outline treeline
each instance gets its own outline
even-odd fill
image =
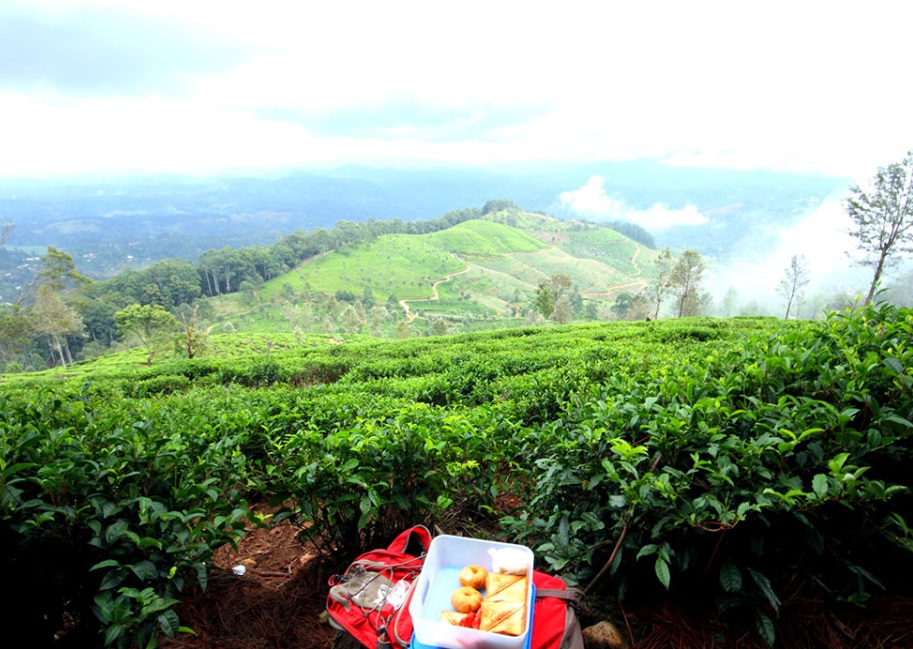
[[[370,220],[363,222],[340,221],[331,229],[318,228],[310,232],[295,231],[269,246],[251,246],[235,249],[227,247],[208,251],[200,255],[195,265],[196,278],[192,280],[186,265],[176,278],[196,282],[199,292],[195,297],[182,292],[189,287],[182,284],[178,289],[153,301],[167,308],[192,300],[201,295],[209,297],[239,291],[246,281],[256,286],[287,272],[303,261],[334,250],[342,250],[388,234],[425,234],[439,231],[481,216],[481,210],[475,207],[449,212],[438,219],[405,222],[398,218],[390,221]],[[143,271],[129,271],[102,283],[99,289],[119,291],[142,303],[158,296],[154,287],[148,295],[147,287],[154,285],[162,290],[163,278],[171,277],[179,261],[164,260]]]
[[[650,233],[640,226],[626,221],[612,221],[605,223],[605,225],[634,241],[641,244],[650,249],[656,249],[656,245],[653,237]]]
[[[114,313],[130,304],[157,305],[173,312],[202,298],[238,292],[250,288],[256,289],[264,283],[291,270],[303,261],[334,250],[340,251],[386,234],[423,234],[439,231],[480,216],[480,208],[469,208],[450,212],[436,219],[415,222],[370,220],[366,222],[339,221],[332,229],[318,228],[310,232],[295,231],[269,246],[251,246],[235,249],[227,247],[207,251],[199,256],[196,263],[181,259],[162,260],[143,270],[126,270],[109,279],[85,286],[81,290],[87,300],[80,309],[86,329],[86,334],[91,340],[112,343],[115,336]]]
[[[487,218],[514,224],[524,211],[508,199],[489,200],[482,208],[469,208],[451,211],[438,218],[424,221],[374,220],[363,222],[340,221],[331,229],[318,228],[309,232],[298,230],[269,245],[253,245],[234,249],[227,247],[205,251],[194,263],[186,259],[163,259],[142,270],[127,269],[106,280],[92,281],[77,271],[72,259],[66,252],[51,248],[39,265],[36,277],[16,303],[0,307],[0,366],[9,371],[70,364],[72,360],[97,355],[120,340],[123,334],[117,324],[116,314],[133,305],[159,308],[175,316],[186,328],[191,321],[198,325],[195,308],[206,307],[199,299],[234,293],[253,293],[266,282],[290,271],[303,262],[332,251],[341,252],[387,234],[427,234],[447,229],[472,219]],[[397,309],[396,298],[380,296],[380,300],[394,305],[379,316],[384,323]],[[646,233],[631,231],[643,244]],[[602,227],[595,224],[578,224],[570,227]],[[336,312],[340,310],[328,307],[327,317]],[[368,322],[367,316],[358,318],[360,322]]]

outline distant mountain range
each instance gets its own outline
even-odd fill
[[[496,170],[473,168],[384,169],[350,166],[332,170],[264,175],[229,175],[201,178],[171,176],[87,177],[64,179],[0,179],[0,220],[11,220],[16,228],[0,260],[0,270],[9,273],[28,255],[51,245],[70,253],[84,272],[101,277],[128,267],[141,267],[159,259],[177,256],[193,260],[206,249],[273,243],[281,236],[299,229],[329,228],[341,220],[358,221],[400,219],[407,221],[436,218],[452,210],[481,206],[490,199],[508,199],[523,208],[565,218],[636,221],[653,235],[658,247],[694,248],[711,257],[723,258],[745,240],[757,244],[850,185],[849,179],[781,173],[673,167],[650,160],[592,164],[540,166]],[[16,282],[15,272],[5,278]]]

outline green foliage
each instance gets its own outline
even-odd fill
[[[308,536],[340,564],[367,547],[380,547],[407,524],[437,524],[527,544],[536,551],[538,565],[597,591],[652,605],[667,597],[684,599],[725,620],[746,622],[772,644],[779,614],[798,587],[822,599],[862,605],[877,592],[910,592],[904,576],[913,569],[909,477],[913,408],[913,313],[885,306],[834,315],[824,323],[753,319],[686,318],[648,322],[553,326],[385,341],[313,336],[213,336],[210,356],[143,366],[104,358],[72,368],[72,378],[8,376],[0,400],[0,549],[16,556],[39,556],[52,542],[82,585],[82,597],[71,600],[93,611],[111,647],[143,644],[181,629],[173,608],[188,583],[207,581],[206,563],[219,546],[236,541],[255,520],[245,504],[251,498],[268,499],[280,508],[275,520],[293,516]]]
[[[433,234],[426,235],[429,241],[448,251],[465,255],[498,255],[519,252],[535,252],[548,246],[530,233],[491,221],[471,220]]]
[[[245,484],[246,461],[238,449],[240,438],[227,433],[217,422],[184,412],[179,422],[150,402],[118,402],[117,406],[101,398],[75,399],[64,391],[45,390],[28,399],[3,400],[0,445],[4,450],[0,486],[0,530],[16,532],[18,553],[45,546],[53,538],[65,549],[42,558],[61,574],[76,574],[76,579],[93,586],[82,597],[90,599],[105,631],[106,646],[130,647],[139,640],[143,646],[160,631],[170,634],[176,629],[172,607],[189,578],[206,587],[207,563],[217,548],[239,538],[250,516],[238,486]],[[89,573],[79,577],[80,566],[91,566]],[[89,601],[76,601],[71,605],[89,607]],[[49,594],[56,592],[51,583],[43,585]],[[53,416],[38,414],[53,410]]]
[[[159,349],[167,342],[172,340],[173,335],[179,330],[180,325],[176,317],[159,305],[151,304],[142,305],[132,304],[114,314],[114,320],[121,337],[135,337],[148,351],[147,364],[151,365],[154,357]]]
[[[593,578],[600,561],[606,561],[605,543],[623,539],[611,567],[618,593],[649,592],[647,571],[654,573],[653,583],[680,595],[704,592],[708,606],[733,616],[754,609],[760,634],[768,641],[789,581],[799,572],[829,596],[862,602],[874,589],[907,590],[909,584],[897,579],[899,563],[909,569],[911,541],[907,531],[911,421],[913,314],[888,308],[832,316],[821,329],[798,328],[774,337],[760,336],[698,364],[684,362],[673,372],[665,364],[643,372],[617,372],[600,384],[592,384],[559,419],[543,423],[528,456],[539,458],[530,474],[537,491],[526,513],[504,520],[509,529],[532,544],[551,568],[568,572],[581,582]],[[708,340],[711,329],[682,329],[681,340]],[[707,585],[706,574],[718,574],[717,586]]]
[[[381,399],[361,406],[358,412],[335,418],[332,432],[315,421],[275,443],[271,453],[271,487],[279,489],[279,502],[296,502],[295,515],[317,524],[305,529],[311,539],[344,558],[383,543],[412,522],[431,523],[450,507],[469,499],[475,508],[491,508],[498,464],[491,459],[500,457],[493,445],[497,430],[479,428],[479,423],[492,424],[488,412],[472,411],[461,414],[442,415],[426,404]]]

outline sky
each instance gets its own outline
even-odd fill
[[[96,171],[206,173],[227,169],[329,168],[351,163],[386,166],[481,165],[650,158],[668,164],[817,173],[867,179],[881,166],[899,160],[913,144],[913,123],[908,114],[909,27],[913,4],[893,1],[597,2],[541,2],[500,0],[345,2],[198,0],[1,0],[0,5],[0,178]]]

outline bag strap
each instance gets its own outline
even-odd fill
[[[564,600],[576,607],[585,608],[585,594],[583,590],[575,588],[569,588],[565,589],[536,589],[536,598],[550,597]]]
[[[412,640],[411,635],[412,629],[410,623],[410,638],[405,638],[401,637],[399,621],[404,615],[409,616],[408,609],[418,580],[414,579],[410,585],[408,593],[402,606],[393,614],[392,619],[393,632],[392,633],[393,638],[398,644],[400,648],[408,648]]]

